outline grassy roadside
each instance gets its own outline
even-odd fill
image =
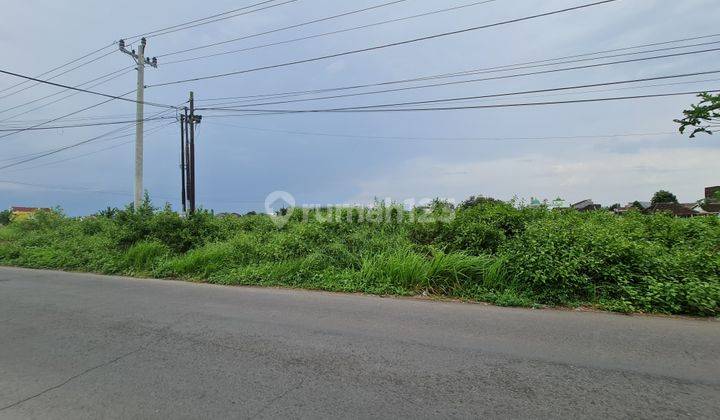
[[[644,215],[636,213],[621,217],[606,212],[580,213],[570,211],[552,212],[542,209],[516,208],[508,204],[487,200],[452,211],[437,205],[430,214],[420,209],[409,212],[399,208],[292,210],[279,228],[269,216],[217,217],[204,212],[184,220],[168,209],[156,210],[147,203],[141,210],[110,211],[91,218],[75,219],[56,213],[39,214],[34,220],[13,223],[0,229],[0,261],[2,265],[191,280],[230,285],[280,286],[331,291],[410,296],[422,294],[487,302],[507,306],[569,306],[588,305],[611,311],[680,314],[710,316],[720,314],[720,221],[716,218],[677,219],[663,215]]]

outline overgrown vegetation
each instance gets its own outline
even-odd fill
[[[38,268],[47,268],[205,281],[219,284],[284,286],[338,291],[404,295],[428,294],[491,302],[503,305],[588,305],[616,311],[704,315],[717,315],[720,298],[720,219],[713,217],[679,219],[663,214],[645,215],[635,211],[621,217],[605,211],[585,213],[518,207],[494,200],[474,198],[453,209],[438,202],[428,209],[405,210],[381,205],[371,210],[358,208],[292,209],[287,213],[287,223],[279,228],[270,216],[216,217],[203,211],[184,219],[169,209],[153,209],[148,202],[141,209],[109,209],[89,218],[69,218],[57,212],[41,212],[29,220],[13,222],[0,229],[0,264]]]
[[[11,214],[10,210],[2,210],[4,211],[0,211],[0,225],[6,225],[10,223],[11,219]]]

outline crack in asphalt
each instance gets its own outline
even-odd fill
[[[147,346],[141,346],[141,347],[98,365],[92,367],[70,377],[61,383],[45,389],[38,393],[0,408],[0,412],[12,408],[57,389],[62,387],[74,380],[98,369],[108,366],[134,354],[144,349]]]
[[[256,412],[249,417],[250,419],[254,419],[262,413],[272,405],[279,401],[285,397],[292,392],[300,388],[304,385],[305,378],[301,378],[301,380],[295,385],[281,394],[273,398],[269,401],[262,407]]]
[[[89,368],[77,374],[70,377],[61,383],[45,389],[38,393],[15,402],[0,408],[0,412],[15,407],[33,399],[41,396],[49,392],[56,390],[81,377],[96,370],[103,368],[118,362],[123,359],[133,355],[148,348],[153,344],[167,337],[169,331],[173,325],[168,325],[156,331],[151,330],[148,332],[158,334],[158,337],[140,346],[134,350],[123,354],[115,358],[95,366]],[[186,315],[179,318],[176,324],[187,317]]]

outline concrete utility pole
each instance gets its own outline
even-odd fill
[[[119,41],[119,50],[129,55],[135,60],[138,65],[137,70],[137,88],[136,92],[137,96],[136,111],[136,132],[135,157],[134,205],[135,209],[139,208],[143,200],[143,136],[144,126],[143,122],[144,118],[144,76],[145,64],[157,69],[157,58],[150,59],[145,57],[146,38],[142,37],[137,52],[126,48],[124,39]]]

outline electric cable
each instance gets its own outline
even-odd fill
[[[212,79],[226,77],[260,71],[290,66],[345,56],[360,53],[367,52],[414,43],[483,29],[500,26],[563,13],[600,5],[617,1],[618,0],[603,0],[576,6],[509,20],[437,34],[401,41],[353,50],[316,57],[277,64],[230,72],[173,81],[150,85],[147,87],[158,87]]]

